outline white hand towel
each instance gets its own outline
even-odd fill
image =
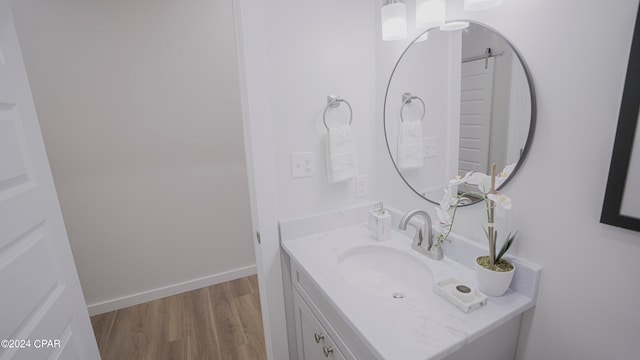
[[[420,168],[424,166],[423,149],[422,121],[403,121],[400,125],[399,131],[397,155],[399,169],[407,169]]]
[[[358,174],[357,158],[350,125],[343,126],[335,127],[329,129],[327,135],[327,169],[329,182],[332,183],[340,182],[352,178]]]

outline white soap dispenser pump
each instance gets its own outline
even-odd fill
[[[391,216],[390,212],[384,209],[383,202],[380,202],[375,205],[373,209],[369,211],[369,227],[371,231],[374,238],[379,241],[385,241],[390,239],[392,227],[391,222]]]

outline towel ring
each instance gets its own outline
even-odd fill
[[[419,100],[422,105],[423,109],[422,117],[421,117],[420,121],[423,121],[425,116],[426,110],[426,106],[424,102],[420,97],[412,95],[411,93],[404,93],[402,96],[403,102],[400,110],[400,114],[401,122],[404,122],[403,114],[403,110],[406,104],[410,104],[411,103],[413,99],[415,99]]]
[[[351,125],[353,116],[353,112],[351,107],[349,103],[347,101],[336,96],[331,95],[327,97],[327,104],[323,112],[323,119],[324,125],[327,130],[329,130],[329,128],[326,121],[326,113],[329,108],[334,108],[339,106],[341,102],[345,103],[349,109],[350,113],[349,122],[348,124]]]

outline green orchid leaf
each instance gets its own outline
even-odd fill
[[[511,246],[516,237],[518,232],[516,230],[516,233],[512,235],[511,234],[510,232],[508,236],[507,235],[507,239],[503,245],[498,255],[495,259],[496,262],[498,262]]]
[[[494,241],[494,245],[496,244],[498,237],[498,232],[494,227],[494,238],[493,236]],[[495,245],[493,248],[493,256],[495,260],[494,265],[499,259],[500,258],[496,258],[495,251]]]

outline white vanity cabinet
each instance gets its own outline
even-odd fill
[[[345,326],[344,319],[337,315],[331,305],[307,275],[295,261],[290,261],[291,272],[293,304],[296,332],[296,343],[298,354],[298,360],[365,360],[383,359],[365,344]],[[515,360],[521,317],[517,316],[453,353],[441,359],[446,360]],[[456,312],[460,310],[451,308]]]
[[[320,323],[300,296],[296,290],[294,290],[293,301],[295,313],[296,330],[298,354],[300,360],[324,360],[328,359],[339,360],[346,360],[346,359],[333,340],[326,329]]]
[[[502,297],[491,298],[483,307],[470,313],[463,312],[432,291],[426,291],[419,285],[397,281],[378,288],[360,284],[349,277],[351,268],[340,265],[347,254],[357,254],[376,248],[375,254],[395,254],[403,252],[413,256],[410,239],[394,232],[390,240],[381,243],[371,239],[369,227],[359,223],[334,229],[324,229],[309,219],[280,223],[285,268],[290,269],[285,276],[287,300],[289,342],[293,356],[291,360],[322,360],[326,359],[355,360],[514,360],[516,355],[522,313],[535,305],[535,297],[541,269],[518,258],[518,273],[510,291]],[[434,279],[456,277],[473,284],[474,278],[473,270],[457,260],[465,261],[481,250],[474,242],[455,236],[457,248],[451,248],[443,262],[414,257],[427,265]],[[352,210],[323,216],[337,223],[351,217]],[[381,295],[382,291],[392,292],[396,290],[407,295],[401,298]],[[379,261],[381,270],[388,266],[384,259]],[[367,269],[364,274],[378,274]]]

